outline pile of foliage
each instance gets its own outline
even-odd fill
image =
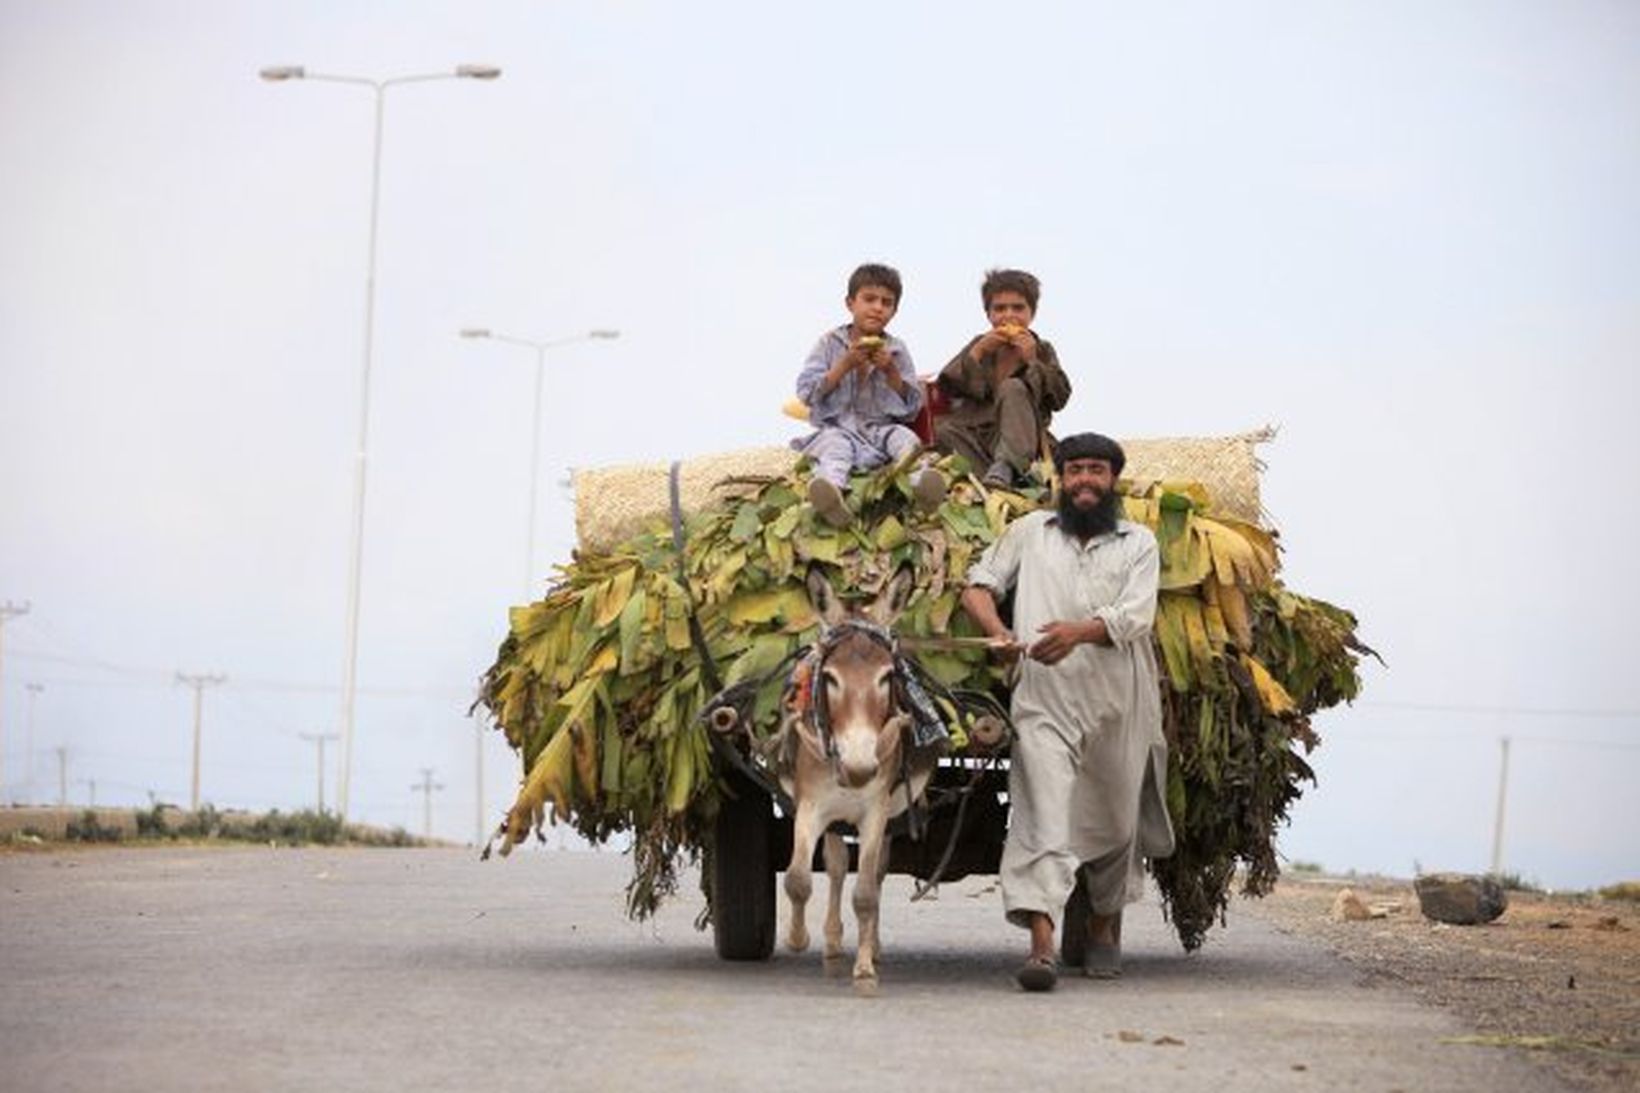
[[[902,564],[914,566],[917,590],[896,629],[918,637],[979,635],[957,603],[968,567],[1013,519],[1047,503],[1047,489],[986,490],[953,458],[942,465],[954,486],[936,513],[916,511],[905,465],[854,478],[850,494],[859,516],[849,528],[832,529],[805,504],[806,468],[787,476],[727,483],[723,501],[688,520],[681,566],[670,530],[661,525],[606,554],[580,553],[558,573],[543,601],[516,608],[480,698],[523,761],[524,784],[499,834],[503,854],[549,820],[568,823],[593,843],[630,832],[635,862],[627,909],[640,918],[676,889],[678,867],[707,850],[720,789],[700,711],[711,695],[689,632],[692,611],[727,684],[761,677],[814,638],[817,625],[802,582],[810,564],[824,565],[835,587],[871,597]],[[1290,591],[1276,578],[1277,546],[1272,532],[1215,514],[1205,490],[1188,483],[1162,483],[1124,493],[1126,514],[1156,531],[1163,559],[1155,633],[1169,751],[1168,804],[1178,839],[1175,855],[1150,866],[1184,947],[1194,949],[1225,908],[1238,863],[1245,866],[1244,892],[1263,895],[1278,876],[1274,834],[1313,773],[1304,758],[1318,743],[1310,715],[1358,694],[1360,646],[1350,613]],[[917,654],[925,669],[947,686],[999,688],[1004,670],[977,646]],[[776,677],[757,695],[754,733],[775,731],[781,681]],[[966,746],[965,725],[951,725],[956,749]]]

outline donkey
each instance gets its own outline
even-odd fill
[[[899,705],[895,645],[889,629],[910,598],[914,572],[903,566],[864,613],[848,614],[820,567],[811,568],[806,581],[809,598],[820,620],[820,637],[810,657],[799,665],[783,711],[787,761],[780,764],[780,779],[794,803],[793,853],[783,883],[792,908],[787,947],[801,952],[810,944],[804,911],[812,890],[812,863],[816,842],[823,837],[830,898],[824,926],[826,967],[829,972],[842,957],[841,895],[849,858],[842,836],[827,829],[838,820],[855,826],[859,842],[858,874],[853,895],[859,942],[852,976],[856,992],[872,995],[877,990],[878,920],[881,883],[888,861],[887,821],[921,798],[938,759],[935,749],[912,750],[909,737],[910,717]]]

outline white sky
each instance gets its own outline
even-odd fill
[[[463,325],[543,338],[619,326],[623,338],[553,351],[543,433],[537,569],[567,556],[573,535],[565,469],[780,442],[792,429],[776,412],[813,337],[839,320],[845,274],[868,258],[898,265],[908,290],[894,328],[932,371],[981,325],[976,283],[988,265],[1022,264],[1045,281],[1039,320],[1077,384],[1059,427],[1129,436],[1230,433],[1274,422],[1265,499],[1284,534],[1291,585],[1352,608],[1391,668],[1370,668],[1363,702],[1320,718],[1319,777],[1281,840],[1288,855],[1340,869],[1485,868],[1489,863],[1501,734],[1515,737],[1504,866],[1557,887],[1602,883],[1638,872],[1640,676],[1631,666],[1640,391],[1640,10],[1628,3],[1046,4],[728,4],[0,2],[0,600],[33,604],[4,628],[5,796],[56,797],[56,746],[68,748],[71,798],[187,800],[191,709],[175,671],[227,673],[207,696],[203,795],[224,805],[297,807],[312,803],[315,751],[296,734],[336,728],[364,290],[372,100],[364,88],[256,79],[269,63],[378,78],[494,62],[504,78],[396,87],[387,96],[353,814],[419,829],[418,769],[435,767],[437,833],[470,839],[475,822],[474,731],[463,711],[521,589],[528,483],[531,353],[455,337]],[[490,811],[510,798],[511,754],[495,739],[486,750]],[[35,681],[33,790],[27,789],[28,683]]]

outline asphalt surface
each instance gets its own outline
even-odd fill
[[[621,902],[630,862],[616,854],[529,852],[482,864],[470,850],[146,849],[0,854],[0,1090],[544,1090],[1133,1089],[1192,1090],[1528,1090],[1561,1088],[1517,1054],[1442,1041],[1465,1031],[1451,1016],[1383,987],[1368,987],[1324,949],[1240,912],[1195,955],[1185,956],[1154,905],[1131,909],[1124,927],[1127,975],[1117,983],[1064,978],[1054,994],[1024,995],[1012,983],[1025,935],[1003,923],[992,877],[946,884],[935,900],[911,903],[906,878],[889,878],[884,904],[881,996],[856,998],[846,977],[827,978],[815,951],[755,964],[724,964],[692,923],[701,901],[692,887],[648,924],[627,921]]]

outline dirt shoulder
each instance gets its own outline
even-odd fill
[[[1283,931],[1321,940],[1362,973],[1367,984],[1389,984],[1409,990],[1428,1004],[1452,1009],[1474,1027],[1477,1041],[1528,1055],[1574,1088],[1602,1091],[1640,1090],[1640,905],[1630,901],[1510,892],[1510,906],[1496,922],[1464,928],[1434,923],[1423,917],[1410,882],[1382,879],[1290,878],[1266,899],[1237,901],[1237,909],[1262,917]],[[1330,914],[1340,891],[1348,888],[1384,916],[1364,921],[1337,921]]]

